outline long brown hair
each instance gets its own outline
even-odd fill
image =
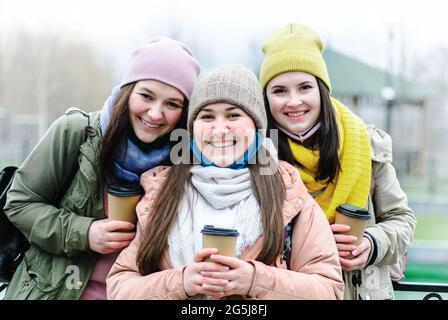
[[[190,164],[179,164],[171,167],[154,203],[151,209],[151,214],[143,232],[143,237],[137,257],[137,263],[140,273],[144,275],[159,271],[159,266],[162,255],[167,246],[168,235],[177,217],[181,202],[185,197],[185,185],[190,182]],[[256,260],[272,265],[281,252],[283,244],[283,222],[282,209],[286,191],[283,180],[279,171],[269,175],[260,175],[261,163],[267,163],[273,160],[266,150],[261,151],[262,146],[257,155],[257,163],[248,165],[251,174],[252,190],[261,210],[264,241],[263,246]]]
[[[103,131],[102,147],[100,157],[100,170],[103,181],[113,181],[114,178],[113,173],[113,162],[122,143],[127,144],[127,131],[129,123],[129,117],[128,104],[129,98],[135,85],[135,82],[122,87],[113,104],[113,108],[109,123],[105,133]]]
[[[337,175],[340,169],[340,163],[338,155],[339,141],[339,135],[335,112],[331,102],[329,90],[322,80],[316,77],[317,83],[319,88],[321,104],[321,111],[318,119],[321,125],[317,132],[303,143],[307,148],[315,149],[319,150],[319,156],[317,172],[315,179],[324,180],[328,179],[326,183],[331,183]],[[301,165],[295,159],[289,146],[288,137],[283,132],[279,130],[271,113],[265,89],[264,94],[265,105],[268,121],[268,136],[271,129],[276,129],[278,133],[278,144],[279,158],[293,165]]]
[[[113,104],[113,109],[106,132],[103,132],[102,146],[100,156],[100,170],[103,181],[109,181],[114,182],[115,178],[113,168],[113,162],[118,152],[123,145],[126,146],[128,134],[127,132],[130,121],[129,116],[129,111],[128,102],[131,94],[135,86],[136,82],[123,86],[119,92]],[[182,112],[179,120],[176,126],[173,130],[180,128],[186,129],[189,101],[184,95],[184,100]],[[177,142],[173,141],[169,141],[171,147]],[[163,164],[172,164],[169,162],[167,163],[160,163]]]

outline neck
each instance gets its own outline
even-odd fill
[[[316,124],[309,129],[295,133],[293,133],[282,127],[278,124],[276,122],[278,129],[284,133],[289,137],[294,140],[299,142],[302,143],[306,140],[312,136],[317,132],[321,125],[321,124],[322,123],[318,122]]]
[[[242,156],[235,160],[234,162],[224,168],[236,169],[234,170],[242,169],[247,167],[250,161],[257,153],[259,149],[263,142],[263,136],[258,132],[256,132],[255,139]],[[190,143],[190,147],[192,151],[195,158],[200,161],[201,165],[205,167],[212,166],[219,167],[207,158],[199,149],[194,139],[192,139]]]
[[[150,143],[146,143],[140,140],[136,135],[131,125],[129,125],[128,128],[128,136],[129,138],[140,150],[144,151],[148,151],[159,148],[167,144],[169,144],[170,139],[170,133],[166,134],[163,136]]]

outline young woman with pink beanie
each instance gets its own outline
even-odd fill
[[[184,43],[168,38],[157,38],[135,51],[119,86],[114,89],[101,111],[88,114],[81,112],[63,115],[53,123],[39,143],[18,170],[8,196],[5,212],[12,223],[26,236],[31,245],[13,276],[4,299],[106,299],[105,278],[118,253],[129,244],[136,234],[132,223],[108,219],[106,207],[106,187],[111,184],[139,185],[141,174],[157,165],[170,163],[170,134],[174,128],[185,127],[190,96],[201,67]],[[68,184],[68,189],[59,201],[58,193]],[[71,175],[74,167],[76,173]]]

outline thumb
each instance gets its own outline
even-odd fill
[[[135,225],[131,223],[126,221],[114,220],[111,220],[107,221],[105,226],[105,230],[111,232],[118,230],[122,231],[125,230],[130,230],[134,229]]]
[[[204,248],[206,249],[201,249],[201,250],[197,252],[194,258],[194,262],[201,262],[207,257],[213,254],[215,254],[219,251],[215,248]]]
[[[363,239],[359,245],[358,245],[356,249],[352,251],[352,255],[356,256],[362,253],[368,249],[370,249],[370,242],[367,238],[363,237]]]

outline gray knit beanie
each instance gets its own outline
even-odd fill
[[[228,103],[239,107],[247,113],[254,121],[256,128],[261,129],[260,132],[264,137],[267,127],[267,119],[262,91],[259,83],[254,73],[244,66],[237,64],[231,64],[215,68],[199,80],[194,88],[190,101],[189,107],[187,127],[191,137],[193,134],[193,123],[200,110],[207,105],[222,102]]]

